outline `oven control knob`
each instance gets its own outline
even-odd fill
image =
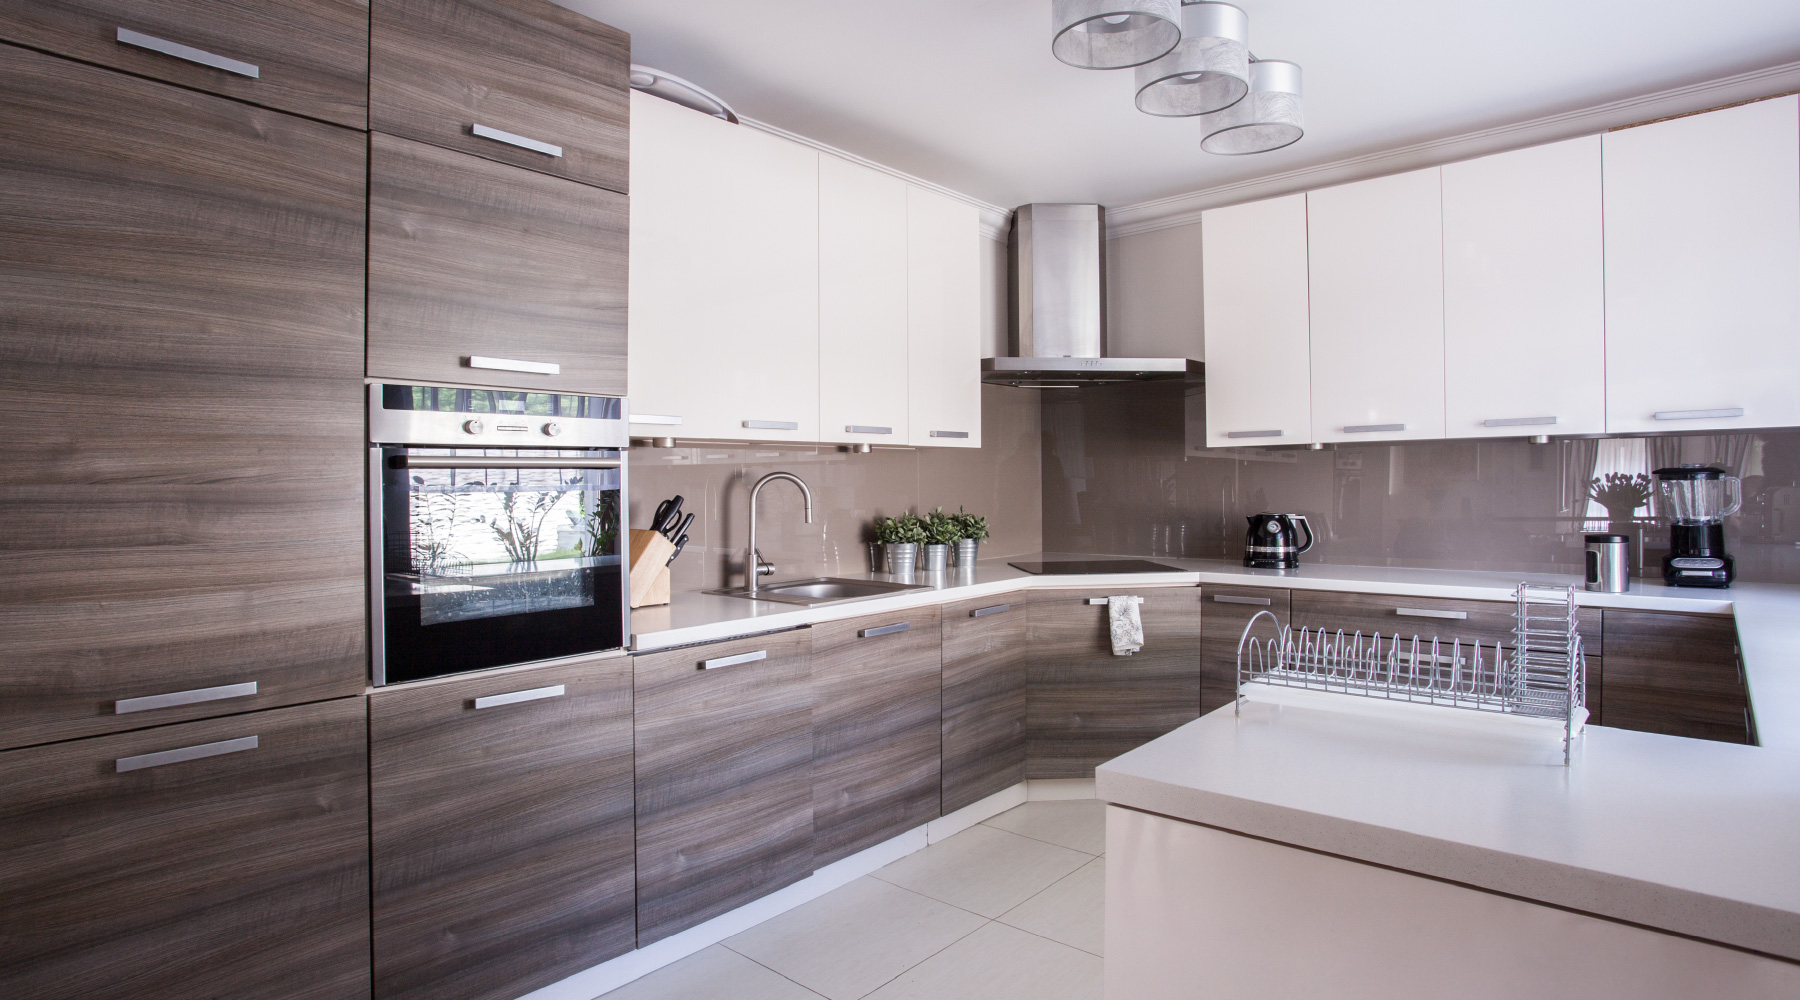
[[[543,433],[547,436],[554,437],[560,435],[563,430],[562,426],[556,422],[548,422],[542,426]]]
[[[484,432],[485,426],[481,420],[477,419],[471,419],[464,422],[463,428],[468,434],[475,435],[479,435]]]

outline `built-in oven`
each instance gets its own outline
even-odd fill
[[[620,648],[628,635],[628,590],[622,553],[628,431],[623,401],[617,398],[534,391],[379,384],[369,386],[369,514],[372,677],[377,685]]]

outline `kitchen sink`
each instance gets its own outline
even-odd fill
[[[915,590],[930,589],[928,585],[860,579],[826,578],[812,578],[800,580],[762,584],[754,594],[743,588],[733,588],[707,591],[707,593],[773,602],[812,606],[861,600]]]

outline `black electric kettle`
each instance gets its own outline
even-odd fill
[[[1314,536],[1305,516],[1264,512],[1248,517],[1249,527],[1247,534],[1244,566],[1254,568],[1293,569],[1299,566],[1298,555],[1312,548]],[[1304,544],[1299,543],[1296,522],[1306,535]]]

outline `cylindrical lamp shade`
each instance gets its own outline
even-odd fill
[[[1271,151],[1296,143],[1303,135],[1301,72],[1299,65],[1286,61],[1266,60],[1252,63],[1250,92],[1241,102],[1202,120],[1207,133],[1201,144],[1203,150],[1215,154],[1238,155]]]
[[[1204,2],[1187,4],[1183,9],[1182,41],[1169,54],[1136,68],[1136,106],[1140,111],[1157,116],[1192,116],[1217,112],[1237,104],[1249,91],[1250,67],[1248,41],[1248,17],[1242,9],[1227,3]]]
[[[1181,39],[1180,0],[1053,0],[1053,55],[1067,65],[1090,69],[1118,69],[1136,66],[1156,60],[1171,51]]]

